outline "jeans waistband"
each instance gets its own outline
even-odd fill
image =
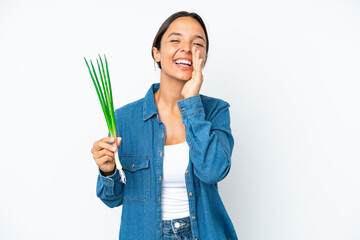
[[[186,218],[182,218],[167,220],[162,220],[162,224],[163,232],[172,232],[177,233],[186,230],[191,229],[191,224],[190,217],[184,217]]]

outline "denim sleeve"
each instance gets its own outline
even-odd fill
[[[194,173],[202,182],[210,184],[219,182],[227,176],[231,166],[231,158],[234,142],[230,127],[230,116],[229,109],[230,105],[224,101],[208,122],[205,118],[205,113],[200,96],[199,94],[179,101],[177,103],[181,113],[183,124],[184,122],[186,133],[186,138],[189,143],[190,149],[191,160],[194,166]]]
[[[115,171],[113,175],[109,176],[104,176],[102,173],[100,169],[99,168],[99,172],[97,181],[96,192],[97,196],[109,207],[111,208],[116,207],[122,205],[123,199],[123,191],[124,185],[120,180],[120,176],[119,172],[117,168],[115,168]]]

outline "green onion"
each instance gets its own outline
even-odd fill
[[[101,83],[100,85],[98,77],[93,64],[91,60],[90,61],[92,69],[92,72],[89,65],[84,56],[84,58],[91,77],[97,93],[106,121],[109,131],[110,136],[115,139],[115,146],[117,137],[116,134],[116,127],[114,111],[112,92],[110,79],[107,60],[105,55],[104,55],[106,70],[106,75],[105,70],[103,62],[101,57],[99,54],[100,64],[97,58],[96,60],[99,74]],[[126,184],[125,174],[123,170],[119,160],[118,151],[115,151],[115,160],[116,168],[120,171],[121,181]]]

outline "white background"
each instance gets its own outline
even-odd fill
[[[210,40],[210,49],[201,94],[222,98],[230,103],[231,125],[235,142],[230,173],[219,185],[219,190],[240,240],[347,240],[360,239],[360,136],[360,83],[360,3],[356,1],[217,1],[213,3],[206,1],[131,1],[9,1],[0,0],[0,86],[1,118],[0,225],[0,239],[117,239],[119,231],[121,208],[109,209],[96,197],[95,190],[98,171],[90,151],[94,141],[107,135],[107,127],[83,57],[95,59],[98,53],[107,55],[113,86],[114,103],[116,108],[143,97],[153,82],[159,82],[159,74],[151,57],[151,45],[158,28],[167,17],[179,10],[195,11],[202,16],[208,28]]]

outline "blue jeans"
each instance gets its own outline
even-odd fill
[[[188,240],[192,239],[192,235],[190,217],[187,217],[183,218],[168,220],[162,220],[162,239],[165,240]]]

